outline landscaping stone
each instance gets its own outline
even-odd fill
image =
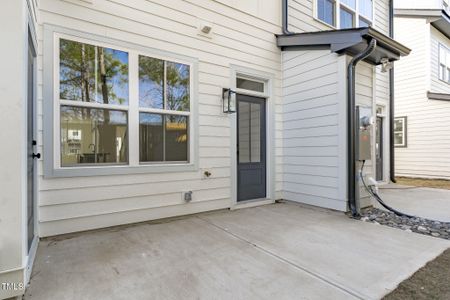
[[[439,238],[447,239],[450,240],[450,222],[443,222],[417,217],[410,218],[402,216],[398,216],[392,212],[387,212],[377,208],[369,208],[362,211],[361,214],[360,220],[365,222],[397,228],[409,232],[414,232]]]

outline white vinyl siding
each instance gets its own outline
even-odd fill
[[[230,65],[238,65],[275,75],[272,88],[274,97],[270,100],[275,102],[275,145],[281,138],[281,111],[279,104],[281,92],[280,52],[273,34],[280,31],[280,26],[261,18],[253,16],[213,1],[175,1],[169,5],[166,1],[121,0],[117,1],[97,0],[91,4],[80,1],[59,1],[41,0],[40,5],[41,13],[40,39],[43,44],[43,23],[60,26],[114,39],[118,41],[191,57],[198,58],[198,129],[198,169],[193,171],[63,178],[45,178],[43,172],[43,161],[38,162],[39,188],[40,235],[45,236],[180,215],[231,207],[231,180],[235,176],[231,174],[230,131],[230,116],[222,113],[221,93],[223,87],[230,87]],[[198,35],[197,24],[201,21],[198,17],[213,24],[213,37],[209,38]],[[38,116],[39,148],[42,152],[42,88],[42,82],[39,87]],[[187,205],[182,199],[182,191],[193,191],[193,201]],[[276,177],[275,193],[280,197],[282,182],[280,178]],[[209,170],[212,174],[211,179],[202,179],[203,170]],[[42,71],[42,50],[37,60]],[[276,152],[276,165],[280,164],[281,156]],[[276,167],[276,176],[281,175],[281,167]]]
[[[346,159],[345,126],[345,75],[339,72],[345,72],[345,60],[327,50],[305,51],[290,51],[283,53],[284,80],[283,123],[283,191],[284,199],[340,210],[346,210],[346,202],[345,163]]]
[[[395,92],[396,104],[396,117],[407,116],[407,148],[396,148],[396,175],[401,176],[431,178],[441,178],[450,179],[450,131],[450,102],[427,99],[427,92],[444,93],[450,93],[450,85],[440,80],[438,76],[439,42],[450,48],[449,40],[427,23],[426,19],[412,18],[396,18],[394,25],[396,37],[400,42],[409,46],[412,50],[410,55],[396,63],[395,67],[396,79],[396,88]]]
[[[346,68],[351,56],[339,56],[327,50],[301,51],[291,51],[283,53],[284,98],[283,107],[283,199],[344,211],[347,209],[347,183],[346,179],[347,143],[347,119]],[[370,110],[373,108],[374,82],[374,70],[372,65],[362,62],[356,67],[356,104],[363,106]],[[366,162],[365,175],[373,177],[373,164],[371,160]],[[370,200],[361,186],[361,194],[364,198],[363,206],[370,205]]]

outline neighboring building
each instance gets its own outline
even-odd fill
[[[419,1],[404,1],[396,0],[395,5],[395,38],[412,48],[411,55],[395,64],[395,120],[396,166],[396,172],[397,176],[450,179],[450,114],[450,31],[449,0],[431,1],[427,0]]]
[[[368,197],[356,202],[358,187],[352,179],[362,164],[354,160],[350,130],[367,127],[360,125],[348,126],[348,114],[357,110],[348,106],[355,94],[361,117],[377,116],[378,132],[373,125],[362,130],[360,159],[368,160],[365,175],[387,183],[390,177],[389,112],[389,73],[383,73],[379,64],[394,61],[409,53],[409,49],[389,38],[390,2],[386,0],[305,0],[288,1],[289,26],[283,26],[282,0],[114,0],[16,0],[2,2],[0,12],[3,65],[0,86],[0,121],[2,142],[0,194],[0,282],[27,282],[39,238],[54,235],[220,209],[262,204],[284,199],[342,211],[370,204]],[[356,65],[355,88],[347,82],[347,70],[353,55],[358,55],[366,50],[372,50],[365,59]],[[231,100],[229,110],[237,109],[236,113],[223,113],[228,93]],[[7,295],[20,294],[23,290],[12,290]],[[237,104],[232,100],[237,92]]]

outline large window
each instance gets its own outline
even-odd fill
[[[395,147],[406,147],[407,145],[407,117],[398,117],[394,119],[394,143]]]
[[[59,120],[60,160],[59,167],[66,167],[93,165],[135,165],[153,163],[189,162],[189,145],[190,139],[189,128],[191,104],[191,65],[153,57],[129,50],[120,50],[70,38],[58,38],[59,67],[58,72],[58,93],[57,112]]]
[[[316,0],[316,18],[334,27],[343,29],[347,28],[362,27],[367,27],[372,25],[373,19],[373,0]]]
[[[439,79],[447,83],[450,83],[450,50],[441,44],[439,44],[439,66],[438,75]]]

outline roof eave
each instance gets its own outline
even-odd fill
[[[441,13],[441,17],[434,21],[430,22],[432,26],[436,28],[438,30],[448,38],[450,39],[450,17],[447,13],[446,11],[442,10]]]
[[[405,56],[409,54],[411,50],[398,42],[376,30],[370,27],[365,28],[360,28],[312,32],[277,36],[277,44],[284,50],[293,50],[305,48],[322,48],[327,47],[332,51],[338,53],[343,53],[356,54],[362,48],[366,46],[370,40],[375,39],[378,46],[374,54],[366,60],[374,64],[379,64],[382,58],[386,57],[391,61],[398,60],[401,56]]]

